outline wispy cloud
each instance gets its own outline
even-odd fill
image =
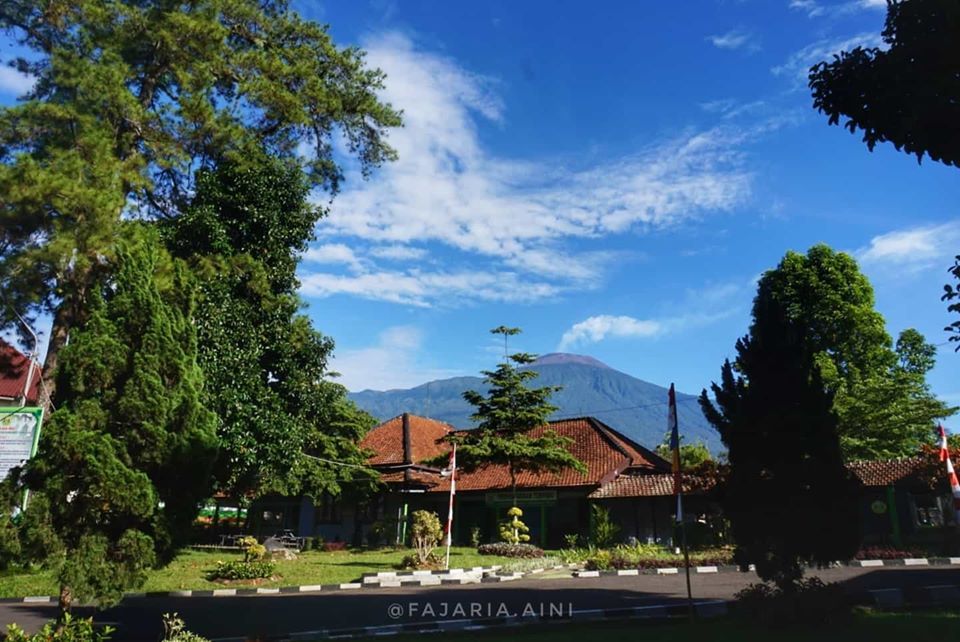
[[[345,264],[356,270],[362,269],[362,263],[355,254],[353,249],[345,244],[337,243],[330,243],[311,247],[303,254],[302,259],[309,263],[332,264]]]
[[[707,36],[707,40],[711,42],[716,48],[731,50],[745,49],[752,50],[758,50],[759,46],[755,38],[748,32],[738,29],[734,29],[725,33]]]
[[[35,78],[31,76],[21,73],[5,64],[0,63],[0,93],[15,95],[21,95],[31,90],[35,82]]]
[[[789,7],[805,14],[808,18],[833,17],[841,16],[863,10],[872,10],[881,9],[886,10],[887,0],[852,0],[835,4],[827,4],[813,0],[790,0]]]
[[[316,230],[323,244],[349,244],[365,267],[363,274],[328,274],[307,266],[300,273],[306,293],[316,296],[345,293],[415,305],[429,305],[453,297],[466,300],[537,300],[573,290],[600,286],[615,254],[577,249],[573,241],[673,227],[745,205],[752,195],[752,174],[744,148],[753,141],[787,122],[778,115],[753,119],[748,126],[725,119],[718,127],[687,131],[655,141],[633,153],[587,166],[570,167],[558,162],[518,160],[490,153],[482,147],[477,129],[482,120],[507,127],[505,107],[494,91],[497,81],[471,73],[444,56],[421,51],[405,36],[389,32],[365,41],[368,61],[388,73],[383,98],[405,111],[405,126],[390,133],[390,142],[399,151],[399,160],[383,168],[368,182],[351,175],[349,186],[332,204],[331,213]],[[443,248],[444,257],[470,267],[443,272],[387,269],[379,261],[400,259],[405,247]]]
[[[415,326],[393,326],[382,332],[373,346],[336,352],[330,367],[341,375],[336,380],[352,391],[367,389],[382,390],[413,387],[426,381],[458,375],[463,372],[439,368],[423,362],[423,333]]]
[[[720,283],[709,283],[700,288],[686,290],[682,301],[676,302],[666,310],[667,314],[643,319],[625,315],[596,315],[574,324],[563,334],[558,345],[558,350],[564,350],[590,343],[595,343],[611,338],[653,339],[697,327],[705,326],[729,317],[745,309],[748,301],[748,294],[754,290],[756,284],[751,280]],[[698,312],[689,312],[695,305]]]
[[[784,77],[793,82],[798,88],[806,85],[809,69],[818,62],[832,60],[833,56],[843,51],[848,51],[858,46],[867,47],[879,47],[883,44],[881,36],[874,32],[865,32],[842,39],[825,39],[817,41],[791,54],[785,62],[770,69],[774,75]]]
[[[960,220],[935,225],[917,226],[894,231],[872,238],[868,246],[860,249],[857,253],[859,260],[868,266],[895,268],[898,274],[913,273],[932,268],[945,269],[949,259],[958,253],[960,246]]]
[[[427,249],[406,245],[385,245],[371,248],[369,252],[372,256],[379,258],[398,261],[413,261],[425,258],[428,254]]]

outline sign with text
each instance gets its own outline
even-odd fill
[[[37,452],[43,409],[38,407],[6,408],[0,407],[0,480],[5,479],[11,469],[22,465]]]

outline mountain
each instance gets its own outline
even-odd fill
[[[564,388],[550,399],[559,409],[552,418],[592,415],[643,445],[651,448],[662,442],[667,429],[667,389],[620,372],[589,356],[559,353],[552,353],[541,357],[529,367],[540,374],[531,386],[560,385]],[[469,418],[474,409],[461,397],[465,390],[486,391],[480,377],[456,377],[431,382],[406,390],[373,391],[367,390],[349,394],[350,398],[366,411],[382,421],[406,412],[435,418],[461,428],[468,428],[474,425]],[[702,414],[696,396],[677,392],[679,426],[684,442],[691,443],[702,441],[715,453],[723,449],[719,436]]]

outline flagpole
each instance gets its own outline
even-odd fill
[[[668,394],[668,426],[670,434],[670,445],[672,453],[672,467],[674,479],[674,493],[677,499],[676,514],[676,523],[680,530],[682,551],[683,550],[687,595],[688,611],[691,621],[695,616],[695,610],[692,596],[689,555],[685,522],[682,505],[682,474],[679,449],[680,445],[675,389],[672,382]]]
[[[445,570],[449,570],[450,556],[450,552],[452,541],[452,528],[454,508],[454,502],[456,483],[456,444],[453,445],[450,461],[450,488],[446,540]]]

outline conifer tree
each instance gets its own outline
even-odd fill
[[[189,272],[181,262],[171,260],[154,233],[137,223],[123,225],[124,238],[118,242],[113,276],[90,294],[92,311],[64,349],[58,375],[61,402],[44,425],[38,455],[29,462],[18,481],[32,490],[31,509],[41,508],[45,513],[24,520],[27,526],[45,531],[46,542],[34,535],[30,554],[53,567],[60,581],[60,609],[68,610],[75,599],[94,600],[105,606],[119,601],[123,591],[141,584],[149,567],[168,558],[184,542],[202,501],[209,494],[211,465],[216,451],[215,416],[200,401],[204,378],[196,360],[196,335],[190,318],[195,296]]]
[[[486,396],[476,391],[465,391],[462,397],[477,409],[471,418],[478,423],[474,430],[457,433],[449,439],[458,446],[458,460],[467,471],[491,464],[507,466],[515,505],[518,474],[525,472],[559,471],[568,467],[585,473],[586,467],[568,451],[572,440],[547,429],[538,437],[530,437],[529,432],[546,424],[549,417],[557,408],[549,403],[550,396],[561,388],[554,386],[528,388],[526,383],[538,376],[537,372],[523,367],[535,362],[535,356],[527,353],[507,354],[495,371],[483,371],[489,390]],[[508,337],[519,333],[520,329],[501,326],[490,331]]]
[[[704,389],[699,400],[707,419],[715,426],[728,450],[729,470],[722,493],[723,513],[729,518],[736,547],[735,559],[742,567],[753,563],[760,578],[776,582],[784,591],[792,591],[803,574],[803,563],[825,564],[852,557],[859,545],[857,501],[858,482],[843,464],[832,395],[824,383],[804,325],[792,320],[775,300],[764,299],[754,309],[755,318],[749,335],[737,341],[737,374],[729,360],[723,364],[720,384],[711,385],[717,404],[713,405]]]

